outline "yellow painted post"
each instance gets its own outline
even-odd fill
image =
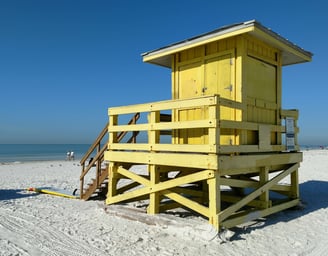
[[[159,213],[160,203],[160,193],[158,192],[152,192],[154,193],[150,193],[148,211],[147,209],[148,214],[154,214]],[[160,174],[158,169],[157,171],[156,165],[148,165],[148,170],[150,178],[150,189],[154,185],[158,184],[160,179]],[[159,142],[160,136],[160,132],[157,130],[150,130],[149,133],[149,144],[151,145],[158,144]],[[160,121],[160,112],[158,111],[152,111],[149,116],[149,120],[150,126]],[[151,150],[151,152],[156,152],[152,150]]]
[[[221,209],[221,205],[220,182],[219,183],[220,177],[218,171],[214,171],[214,177],[207,180],[209,193],[209,223],[213,226],[214,226],[218,231],[220,227],[219,224],[219,216],[218,218]]]
[[[281,54],[277,54],[276,56],[277,60],[277,101],[278,105],[277,108],[278,110],[281,109],[282,93],[282,58]],[[277,132],[276,134],[277,140],[277,144],[280,145],[282,144],[282,139],[281,132]],[[282,125],[281,115],[280,115],[279,111],[277,111],[276,116],[277,123],[278,125]]]
[[[208,116],[209,120],[215,120],[216,124],[214,127],[212,127],[208,128],[208,141],[207,143],[211,145],[211,144],[215,146],[216,148],[216,153],[218,153],[218,149],[220,145],[220,130],[217,124],[220,118],[220,107],[217,103],[216,105],[209,106],[208,111]],[[219,96],[215,96],[214,100],[215,98],[216,104],[219,100]]]
[[[150,193],[149,201],[149,205],[147,210],[148,214],[155,214],[159,213],[160,203],[160,196],[159,192],[152,192],[154,193]],[[152,185],[158,184],[159,182],[159,177],[160,177],[159,173],[156,169],[156,165],[149,165],[150,183],[151,183],[150,187],[152,188]]]
[[[110,162],[109,166],[108,167],[108,190],[106,199],[106,203],[108,204],[110,199],[115,195],[116,195],[117,183],[117,169],[118,167],[116,163]],[[110,147],[111,144],[117,142],[117,132],[111,132],[109,133],[109,137],[108,146]],[[110,115],[110,112],[109,114],[109,127],[113,126],[118,124],[118,116],[116,115]]]
[[[109,204],[112,197],[116,195],[117,191],[117,187],[118,175],[117,171],[118,167],[117,164],[113,163],[110,163],[108,169],[109,167],[108,182],[108,189],[106,203]]]
[[[260,180],[260,186],[263,186],[269,179],[269,168],[267,167],[262,167],[260,171],[260,176],[259,174]],[[260,200],[263,201],[265,207],[263,208],[268,208],[270,206],[269,203],[269,190],[265,190],[260,196]]]
[[[292,172],[290,176],[291,182],[291,195],[290,195],[292,199],[296,199],[299,198],[299,184],[298,169],[296,169],[293,173]]]
[[[294,111],[296,112],[296,116],[294,118],[294,126],[295,128],[298,127],[298,111]],[[295,132],[295,136],[294,134],[295,138],[294,139],[295,141],[295,145],[298,145],[298,132]]]
[[[116,115],[109,115],[109,127],[114,126],[118,124],[118,116]],[[109,146],[112,143],[116,143],[117,141],[117,132],[110,132],[109,135]]]

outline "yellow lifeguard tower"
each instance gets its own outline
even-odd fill
[[[106,204],[144,200],[149,203],[147,210],[150,215],[182,207],[202,215],[218,230],[223,227],[227,228],[295,206],[299,203],[298,168],[302,158],[297,139],[299,129],[297,126],[298,110],[282,110],[282,66],[311,61],[312,54],[302,49],[256,21],[254,20],[228,26],[143,54],[143,61],[172,69],[172,100],[109,108],[109,122],[85,157],[81,161],[82,166],[81,183],[81,198],[87,199],[97,190],[106,191]],[[98,152],[91,164],[97,164],[97,178],[86,190],[84,186],[84,178],[90,169],[84,163],[96,147]],[[147,173],[141,174],[130,168],[135,165],[147,165]],[[108,131],[109,137],[105,146],[101,149],[100,144],[101,139]],[[100,167],[103,160],[109,163],[107,168]],[[122,123],[130,118],[129,124]]]

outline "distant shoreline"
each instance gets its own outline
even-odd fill
[[[34,160],[16,161],[0,161],[0,165],[7,165],[24,164],[33,163],[37,164],[40,163],[67,163],[71,162],[71,163],[80,165],[80,159],[77,159],[73,160],[40,160]]]
[[[0,144],[0,163],[15,162],[20,162],[43,161],[65,161],[67,158],[67,152],[73,151],[75,160],[80,160],[88,150],[91,146],[88,144]]]

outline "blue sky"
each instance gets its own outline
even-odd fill
[[[92,143],[107,121],[107,107],[171,99],[171,70],[142,62],[141,54],[212,30],[225,25],[255,19],[279,34],[314,54],[313,62],[283,67],[283,109],[296,108],[300,110],[299,124],[301,131],[299,138],[301,144],[328,145],[328,120],[327,116],[328,104],[327,68],[328,22],[327,8],[324,0],[318,1],[239,1],[167,0],[163,1],[149,0],[89,0],[31,0],[27,1],[9,0],[0,2],[0,143]]]

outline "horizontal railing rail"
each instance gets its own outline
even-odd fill
[[[108,129],[110,141],[108,146],[108,150],[117,151],[159,151],[189,153],[220,153],[224,154],[254,152],[284,151],[287,148],[282,139],[277,140],[277,144],[271,144],[270,139],[272,133],[276,133],[280,137],[286,133],[286,125],[283,121],[281,124],[273,124],[250,122],[235,120],[226,120],[222,119],[220,113],[221,107],[230,108],[235,111],[243,111],[247,108],[242,103],[222,98],[218,95],[213,95],[187,99],[171,100],[141,104],[109,108],[109,115],[111,120],[118,120],[121,115],[131,114],[138,112],[148,115],[147,121],[127,125],[116,122],[110,122]],[[163,134],[173,136],[174,132],[188,129],[204,129],[206,136],[208,136],[207,143],[197,144],[180,144],[176,141],[167,142],[161,142],[159,138]],[[220,137],[222,129],[230,129],[234,130],[235,134],[242,134],[248,131],[254,131],[258,136],[258,142],[255,144],[246,144],[244,145],[240,142],[233,145],[220,144]],[[193,109],[206,109],[205,118],[197,120],[180,120],[174,116],[177,111]],[[116,135],[122,132],[143,132],[147,134],[143,141],[132,144],[116,140]],[[297,126],[298,110],[280,110],[280,119],[292,118],[294,121],[294,128],[295,150],[299,149],[297,142],[297,134],[299,130]],[[172,115],[166,114],[168,112],[172,113]]]
[[[82,158],[80,162],[82,169],[80,177],[80,197],[83,198],[85,197],[84,190],[84,181],[85,177],[94,166],[96,166],[96,176],[94,181],[96,184],[95,188],[99,187],[103,181],[100,178],[102,171],[102,164],[104,160],[104,154],[108,147],[108,138],[105,142],[106,136],[108,134],[108,130],[109,124],[107,122],[105,126],[89,149],[86,153]],[[135,124],[140,117],[140,113],[133,113],[133,116],[128,123],[128,125]],[[127,143],[136,143],[136,138],[139,132],[135,130],[132,135],[127,139]],[[119,142],[128,134],[128,131],[121,131],[117,136],[116,140]],[[86,163],[88,159],[90,159],[88,163]],[[100,145],[103,144],[103,146]],[[92,190],[90,193],[91,194]]]

